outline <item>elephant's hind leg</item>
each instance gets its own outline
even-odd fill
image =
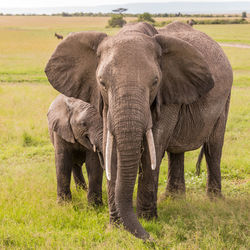
[[[73,174],[77,190],[78,189],[88,190],[87,189],[87,185],[84,178],[82,171],[82,166],[80,166],[76,164],[73,167]]]
[[[182,194],[185,193],[185,187],[184,168],[184,153],[179,153],[177,154],[168,152],[168,175],[166,191],[166,195]]]
[[[211,197],[215,195],[217,196],[221,196],[221,173],[220,166],[222,151],[223,144],[224,140],[224,136],[227,118],[228,113],[229,103],[230,97],[229,97],[224,110],[218,120],[214,127],[213,131],[209,137],[207,142],[204,145],[204,151],[207,164],[207,194]]]
[[[207,192],[208,196],[219,195],[220,197],[221,191],[221,177],[220,164],[222,148],[222,144],[220,142],[210,138],[208,142],[204,144],[204,149],[207,165]]]
[[[77,191],[78,190],[83,189],[83,190],[87,190],[87,185],[82,172],[82,166],[86,159],[86,154],[85,150],[79,150],[78,148],[73,150],[73,158],[74,160],[72,168],[73,172],[73,175]]]

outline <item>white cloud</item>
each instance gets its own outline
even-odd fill
[[[103,0],[105,1],[99,0],[47,0],[40,1],[36,0],[1,0],[0,7],[1,8],[31,8],[50,7],[54,7],[75,6],[93,6],[97,5],[114,4],[136,3],[143,2],[176,2],[173,0]],[[206,1],[213,2],[211,1],[216,2],[227,1],[225,0],[204,0]],[[191,0],[178,0],[181,1],[188,1],[203,2],[205,1]],[[248,0],[239,0],[242,1],[250,1]]]

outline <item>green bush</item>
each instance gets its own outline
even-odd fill
[[[244,12],[242,12],[242,18],[247,18],[247,14],[244,10]]]
[[[195,20],[196,24],[247,24],[248,22],[247,20],[243,19],[212,19],[210,20]]]
[[[112,15],[110,20],[108,20],[108,26],[111,27],[123,27],[126,23],[127,22],[123,19],[123,15]]]
[[[159,27],[163,27],[172,22],[173,21],[162,21],[160,22],[156,22],[152,25]]]
[[[23,147],[37,146],[38,144],[37,140],[30,135],[30,134],[25,131],[24,130],[22,137],[22,143]]]
[[[141,13],[138,17],[138,20],[136,21],[140,22],[144,22],[155,23],[155,20],[153,19],[151,14],[147,12],[146,12],[142,14]]]
[[[66,12],[62,12],[61,15],[64,17],[71,17],[72,15],[71,14]]]

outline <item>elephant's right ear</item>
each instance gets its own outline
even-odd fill
[[[103,33],[91,31],[86,32],[79,32],[70,34],[68,37],[59,44],[48,62],[45,69],[45,72],[49,81],[54,88],[67,96],[72,97],[78,98],[83,100],[89,102],[90,97],[92,90],[96,85],[96,76],[97,58],[96,51],[100,43],[107,35]]]
[[[75,139],[73,133],[70,123],[70,111],[67,104],[65,100],[66,97],[62,95],[59,95],[51,104],[47,114],[49,129],[50,131],[54,131],[61,137],[66,141],[71,143],[75,143]]]

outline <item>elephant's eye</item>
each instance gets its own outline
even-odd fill
[[[83,127],[87,127],[86,121],[82,121],[81,124]]]
[[[155,77],[155,78],[152,85],[153,87],[157,85],[158,81],[158,77]]]
[[[106,90],[106,85],[104,81],[100,79],[99,82],[103,89]]]

